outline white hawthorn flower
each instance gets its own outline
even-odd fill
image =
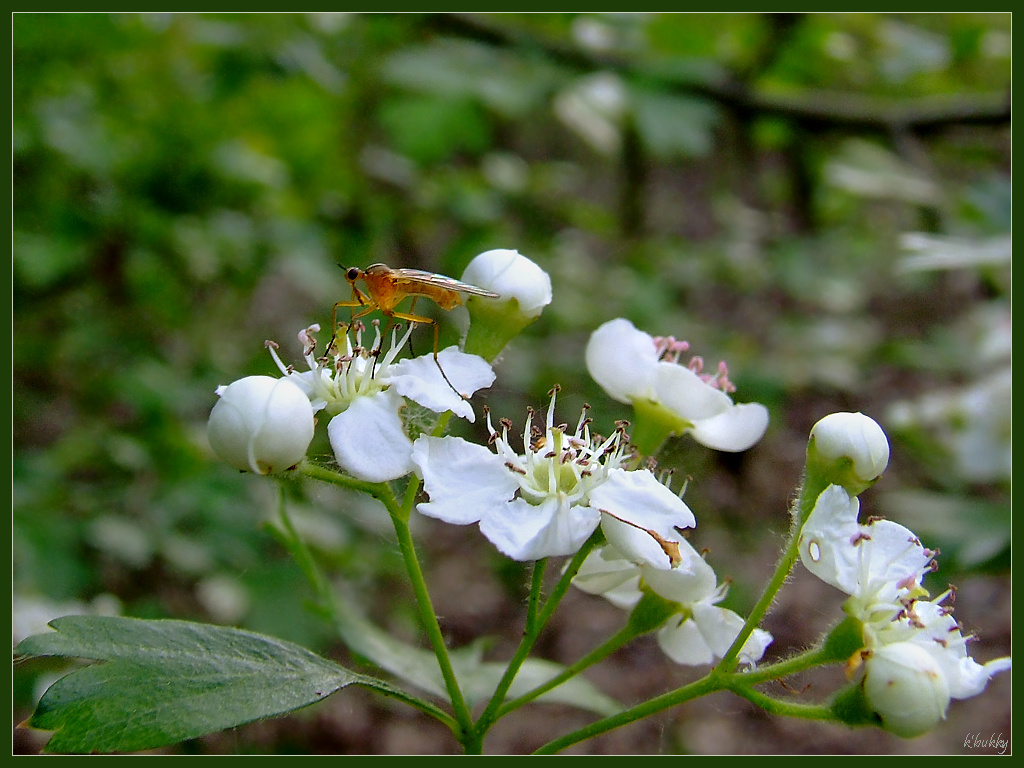
[[[858,523],[860,502],[839,485],[830,485],[818,498],[799,535],[799,551],[804,566],[817,577],[845,592],[861,604],[865,615],[873,614],[872,606],[881,606],[883,611],[898,612],[897,598],[907,596],[914,597],[922,594],[921,583],[925,573],[931,570],[935,553],[925,548],[910,530],[892,521],[875,519],[864,525]]]
[[[1008,656],[979,665],[967,652],[966,642],[950,608],[942,605],[950,591],[928,602],[922,582],[925,574],[934,568],[934,552],[925,548],[911,531],[891,521],[875,520],[863,525],[858,523],[859,501],[839,485],[831,485],[820,495],[800,534],[799,547],[802,562],[813,574],[850,595],[842,610],[862,622],[865,646],[859,655],[864,662],[864,691],[869,705],[880,715],[887,730],[907,738],[922,734],[944,718],[950,699],[969,698],[982,692],[992,676],[1011,667]]]
[[[217,389],[218,399],[211,412],[208,422],[208,439],[215,453],[234,468],[261,474],[282,472],[300,462],[305,455],[314,435],[314,416],[309,400],[301,389],[287,380],[264,376],[249,376]]]
[[[688,349],[688,344],[669,337],[656,338],[635,328],[628,320],[620,318],[605,323],[592,334],[586,349],[587,368],[593,378],[613,399],[634,405],[638,425],[642,419],[659,424],[650,430],[661,439],[651,439],[652,451],[668,435],[689,433],[701,444],[717,450],[736,452],[748,449],[762,437],[768,425],[768,410],[758,403],[734,404],[729,395],[735,388],[729,380],[725,363],[720,364],[714,374],[703,374],[703,360],[694,356],[686,366],[679,364],[679,355]]]
[[[629,609],[639,603],[645,586],[661,597],[676,604],[679,610],[655,633],[659,647],[676,663],[695,666],[713,663],[725,655],[745,622],[737,613],[717,606],[727,595],[727,585],[718,585],[714,571],[686,540],[679,541],[680,563],[671,570],[654,569],[647,565],[634,563],[610,546],[605,546],[589,555],[572,581],[575,586],[589,593],[601,595],[618,607]],[[770,633],[755,628],[739,653],[741,663],[752,664],[760,659],[773,639]]]
[[[695,526],[693,514],[678,496],[659,482],[648,469],[629,470],[626,437],[619,428],[611,437],[603,440],[590,436],[589,419],[581,417],[574,433],[554,422],[555,395],[553,391],[544,430],[536,429],[529,418],[523,436],[524,448],[521,454],[511,447],[508,433],[511,423],[504,422],[501,434],[494,430],[488,414],[488,426],[495,451],[455,437],[420,436],[413,445],[412,457],[430,500],[417,506],[420,513],[454,524],[479,524],[482,533],[503,553],[516,560],[532,560],[575,553],[600,524],[608,541],[633,559],[665,570],[678,561],[677,545],[681,538],[675,529]]]
[[[315,324],[299,333],[309,371],[298,372],[282,363],[273,344],[267,344],[286,381],[292,382],[306,393],[314,411],[324,410],[332,417],[328,426],[328,436],[339,466],[357,478],[370,482],[384,482],[412,472],[411,454],[412,444],[400,415],[407,398],[436,413],[449,411],[472,422],[476,417],[466,397],[494,382],[494,374],[489,364],[478,356],[466,354],[453,347],[440,351],[436,363],[431,352],[416,358],[395,360],[413,330],[411,325],[400,339],[396,330],[392,333],[390,347],[383,353],[379,324],[375,324],[375,337],[371,347],[362,345],[363,325],[355,325],[355,343],[347,333],[325,357],[314,357],[316,341],[312,334],[320,328]]]

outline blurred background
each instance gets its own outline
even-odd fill
[[[725,605],[745,614],[775,562],[810,426],[833,410],[863,411],[883,424],[893,445],[890,470],[862,499],[864,513],[894,518],[942,553],[932,590],[958,585],[957,613],[979,662],[1010,653],[1010,14],[100,15],[22,13],[13,16],[13,642],[69,612],[181,618],[245,627],[302,644],[351,666],[362,667],[306,605],[311,590],[264,525],[273,516],[277,484],[233,471],[212,457],[204,431],[216,387],[248,374],[276,374],[263,340],[275,339],[286,362],[302,362],[296,332],[314,322],[327,327],[333,302],[350,296],[341,265],[413,267],[458,277],[473,255],[492,248],[516,248],[551,273],[555,301],[499,359],[496,384],[474,400],[517,425],[560,383],[559,419],[573,424],[587,402],[599,433],[630,413],[588,379],[582,350],[597,325],[622,315],[649,333],[686,339],[711,365],[726,359],[739,401],[762,401],[772,413],[765,439],[744,454],[719,454],[684,438],[667,443],[658,464],[691,479],[685,498],[699,520],[691,541],[733,586]],[[1010,678],[1003,674],[978,698],[954,703],[941,729],[909,742],[875,731],[772,718],[726,694],[677,708],[573,748],[573,753],[963,753],[966,734],[1010,734]],[[411,596],[383,508],[308,482],[289,488],[292,513],[324,565],[377,624],[411,643],[421,642]],[[445,729],[411,710],[359,690],[346,690],[314,708],[163,750],[172,753],[447,753],[458,748]],[[486,635],[487,659],[506,659],[519,641],[529,569],[500,557],[477,531],[419,518],[415,532],[442,627],[455,647]],[[764,626],[776,636],[768,659],[805,647],[838,618],[843,595],[797,570]],[[647,637],[586,674],[603,691],[629,704],[681,685],[701,671],[673,665]],[[573,590],[537,648],[542,657],[570,664],[619,627],[625,615],[601,599]],[[493,753],[527,752],[593,718],[568,707],[535,704],[498,723],[485,747]],[[21,722],[61,667],[36,660],[14,668],[14,724]],[[841,681],[826,675],[793,680],[788,694],[814,701]],[[15,729],[15,752],[37,753],[46,735]],[[330,453],[322,424],[311,452]],[[457,429],[478,438],[480,423]]]

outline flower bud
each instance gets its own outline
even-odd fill
[[[470,322],[464,345],[465,352],[479,355],[489,361],[494,360],[508,342],[537,318],[552,299],[552,287],[549,275],[535,263],[515,250],[497,249],[481,253],[468,265],[461,278],[465,282],[499,294],[500,299],[489,299],[469,295],[466,301]]]
[[[215,453],[228,464],[241,470],[264,474],[281,472],[297,464],[305,455],[314,435],[314,418],[309,399],[296,385],[287,380],[265,376],[249,376],[217,389],[219,399],[213,408],[208,421],[208,439]]]
[[[868,706],[879,715],[886,730],[904,738],[912,738],[927,732],[944,719],[950,700],[950,692],[946,677],[935,659],[923,648],[911,642],[898,642],[876,649],[865,661],[864,693]]]
[[[889,443],[883,430],[874,420],[860,413],[843,413],[830,414],[817,422],[811,431],[807,452],[807,467],[809,475],[816,474],[823,488],[830,484],[841,485],[853,497],[875,483],[887,466],[889,457]]]

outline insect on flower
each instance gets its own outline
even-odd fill
[[[438,357],[439,327],[434,319],[413,313],[417,299],[422,296],[430,299],[446,311],[463,304],[461,293],[489,298],[499,298],[498,294],[442,275],[420,270],[403,268],[393,269],[382,263],[369,265],[365,270],[354,267],[345,269],[346,278],[352,287],[353,299],[335,303],[332,315],[332,329],[336,335],[338,327],[337,312],[339,307],[359,308],[350,318],[351,323],[377,309],[388,318],[388,325],[399,319],[414,323],[432,324],[434,328],[433,357],[443,378],[456,393],[463,397],[451,383],[441,367]],[[412,302],[407,313],[397,311],[398,305],[411,296]],[[362,279],[366,291],[360,289],[356,283]]]

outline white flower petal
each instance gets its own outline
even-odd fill
[[[969,656],[966,641],[954,616],[936,602],[916,601],[912,608],[918,625],[923,624],[909,641],[925,650],[941,668],[947,682],[951,697],[958,699],[968,698],[980,694],[994,674],[1010,669],[1011,659],[1007,657],[994,660],[982,666]]]
[[[831,485],[819,495],[814,508],[801,530],[799,545],[801,559],[806,569],[819,578],[851,595],[859,593],[860,572],[857,553],[851,542],[860,534],[857,519],[860,504],[856,497],[851,497],[841,486]]]
[[[479,356],[463,353],[453,346],[440,351],[436,362],[431,354],[403,360],[388,367],[386,378],[398,393],[438,413],[450,411],[471,422],[476,420],[471,404],[453,390],[453,385],[464,397],[469,397],[478,390],[489,386],[495,380],[495,375],[489,364]],[[445,381],[446,375],[451,384]]]
[[[658,363],[658,352],[652,337],[636,328],[627,320],[619,318],[605,323],[593,332],[588,342],[585,355],[587,368],[592,378],[615,400],[628,403],[639,398],[654,399],[653,382],[654,371]]]
[[[947,671],[947,680],[949,684],[951,697],[959,699],[969,698],[983,692],[989,681],[996,673],[1011,670],[1011,657],[1005,657],[999,658],[982,665],[969,657],[961,658],[955,670],[951,673]]]
[[[769,417],[767,408],[757,403],[746,403],[732,406],[729,410],[707,419],[695,422],[691,432],[694,439],[703,445],[716,450],[734,452],[744,451],[760,440],[767,428]]]
[[[859,502],[840,486],[831,485],[820,495],[811,514],[801,530],[799,547],[802,560],[806,568],[819,578],[853,596],[869,598],[873,602],[895,600],[901,591],[919,582],[934,554],[925,549],[910,530],[892,521],[877,520],[868,525],[858,525]]]
[[[590,553],[580,567],[572,582],[574,586],[590,594],[601,595],[618,607],[625,609],[631,608],[643,597],[640,588],[640,569],[633,563],[623,557],[612,546],[605,546]]]
[[[718,592],[716,575],[713,569],[693,548],[687,540],[681,537],[676,537],[681,560],[677,566],[668,570],[649,567],[642,567],[643,578],[653,591],[665,599],[686,605],[714,598]]]
[[[692,606],[691,617],[680,624],[671,621],[657,633],[659,647],[676,663],[691,665],[710,664],[723,657],[735,640],[744,623],[743,618],[731,611],[703,602]],[[749,664],[759,660],[773,639],[769,632],[754,629],[738,655],[741,662]]]
[[[411,459],[412,443],[404,431],[399,412],[403,400],[389,389],[373,396],[357,398],[348,409],[332,418],[328,426],[328,436],[338,464],[354,477],[369,482],[383,482],[399,478],[415,469]]]
[[[679,623],[678,618],[674,618],[658,630],[656,637],[659,646],[666,655],[675,663],[692,666],[707,665],[714,661],[715,656],[712,650],[696,622],[691,617]]]
[[[905,527],[892,521],[880,519],[859,528],[869,538],[860,542],[859,546],[864,549],[861,558],[872,583],[885,582],[896,584],[907,579],[921,576],[931,561],[933,554],[924,548],[914,533]]]
[[[500,514],[519,488],[518,479],[505,467],[501,458],[486,448],[457,437],[441,437],[421,436],[413,443],[412,460],[424,482],[424,489],[431,501],[417,505],[419,513],[453,524],[463,525],[477,522],[486,514]]]
[[[589,505],[607,513],[602,521],[602,527],[610,543],[629,559],[663,569],[671,567],[671,560],[658,542],[648,531],[653,531],[665,541],[674,542],[681,538],[676,528],[693,528],[696,523],[693,514],[680,498],[656,479],[648,470],[625,471],[620,468],[610,469],[605,481],[589,492]]]
[[[752,663],[760,660],[773,640],[773,636],[769,632],[759,629],[754,629],[740,650],[739,659],[742,663]]]
[[[702,635],[712,650],[716,658],[721,658],[726,652],[735,640],[744,623],[744,619],[734,612],[708,603],[699,603],[692,607],[694,620],[700,629]]]
[[[714,416],[729,410],[733,404],[728,395],[704,381],[690,369],[678,364],[663,362],[659,362],[655,367],[653,374],[654,399],[676,414],[683,420],[691,423]]]
[[[578,550],[600,523],[601,516],[597,510],[584,506],[570,506],[567,501],[558,497],[551,497],[535,507],[519,497],[506,505],[499,514],[489,514],[480,521],[481,532],[501,551],[511,558],[522,561],[535,560],[546,557],[573,554]]]

